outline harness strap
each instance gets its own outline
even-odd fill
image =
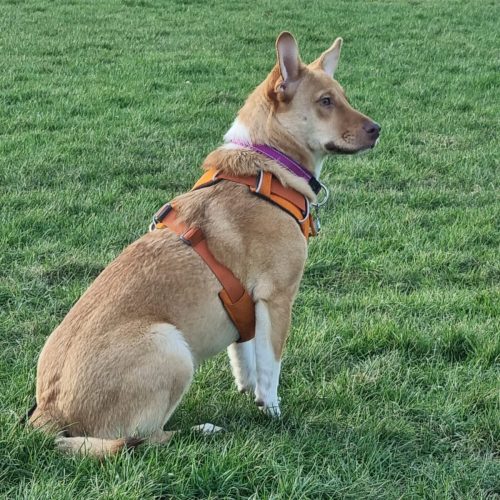
[[[309,209],[309,201],[302,195],[293,189],[284,187],[270,172],[265,171],[261,171],[257,177],[253,176],[234,176],[220,172],[216,168],[212,167],[206,171],[198,181],[194,185],[193,190],[199,189],[210,186],[224,180],[246,185],[250,188],[251,192],[271,202],[286,211],[295,218],[299,224],[306,239],[310,236],[316,236],[316,232],[312,216]]]
[[[223,287],[219,293],[219,297],[225,309],[238,331],[240,336],[238,342],[245,342],[255,337],[255,303],[241,283],[234,275],[232,271],[216,260],[209,248],[202,230],[196,227],[189,227],[176,217],[175,203],[166,203],[155,215],[153,220],[152,229],[159,229],[168,228],[178,235],[180,240],[193,248],[208,266]],[[258,176],[234,176],[220,172],[215,167],[207,170],[195,184],[192,190],[208,187],[224,180],[248,186],[252,193],[263,198],[289,213],[297,221],[305,238],[317,235],[307,198],[291,188],[286,188],[269,172],[260,171]]]
[[[211,252],[201,228],[189,227],[177,218],[174,204],[167,204],[159,210],[155,216],[155,229],[168,228],[179,236],[180,240],[191,247],[203,260],[211,270],[222,286],[219,296],[226,311],[235,325],[240,335],[238,342],[244,342],[255,337],[255,305],[252,299],[241,283],[230,270],[218,261]]]

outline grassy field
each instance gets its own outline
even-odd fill
[[[495,1],[412,0],[336,1],[255,1],[251,3],[153,0],[51,1],[0,0],[0,494],[4,498],[324,498],[500,498],[499,311],[498,94],[499,90],[498,31],[500,4]],[[334,195],[323,216],[323,234],[312,242],[281,373],[282,420],[270,421],[260,414],[251,400],[236,393],[225,354],[202,366],[190,391],[167,427],[185,429],[208,420],[228,431],[208,439],[185,432],[165,447],[145,447],[100,463],[89,459],[64,458],[54,450],[52,440],[18,425],[16,420],[33,402],[37,356],[46,338],[89,284],[124,247],[145,232],[152,213],[165,201],[190,187],[199,174],[199,163],[219,142],[246,96],[274,64],[274,39],[283,28],[296,33],[304,60],[312,60],[339,35],[346,42],[337,75],[354,105],[382,124],[382,141],[369,155],[329,159],[322,175]]]

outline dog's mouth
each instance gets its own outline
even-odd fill
[[[362,152],[374,148],[378,142],[378,137],[377,140],[370,144],[364,145],[357,148],[352,149],[339,146],[332,141],[325,144],[324,147],[327,152],[331,154],[341,154],[350,155]]]

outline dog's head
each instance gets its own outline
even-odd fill
[[[303,64],[300,58],[297,44],[293,36],[287,32],[282,32],[277,39],[276,46],[278,63],[267,81],[267,95],[273,101],[275,115],[280,124],[296,139],[302,143],[317,157],[321,157],[328,153],[336,153],[351,154],[374,147],[378,140],[381,128],[376,122],[353,108],[349,103],[343,89],[333,77],[339,61],[342,39],[338,37],[331,47],[315,61],[308,65]]]

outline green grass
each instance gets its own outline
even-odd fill
[[[51,1],[0,1],[0,496],[7,498],[379,498],[498,498],[500,494],[499,316],[498,87],[498,1],[411,0],[282,2],[256,1],[251,3],[141,0]],[[224,354],[202,366],[190,391],[168,426],[183,429],[208,420],[228,431],[208,439],[185,432],[166,447],[145,447],[103,462],[59,456],[50,439],[17,425],[17,419],[33,401],[37,356],[46,338],[97,274],[128,244],[145,232],[151,215],[164,201],[188,189],[199,174],[199,163],[219,142],[246,96],[273,65],[275,36],[284,28],[296,33],[304,60],[312,60],[340,34],[346,43],[337,75],[354,105],[383,124],[382,140],[375,152],[354,158],[330,158],[322,178],[332,190],[332,200],[323,214],[323,234],[311,243],[308,263],[295,308],[291,335],[284,358],[281,388],[283,419],[271,422],[259,413],[252,401],[236,393]]]

